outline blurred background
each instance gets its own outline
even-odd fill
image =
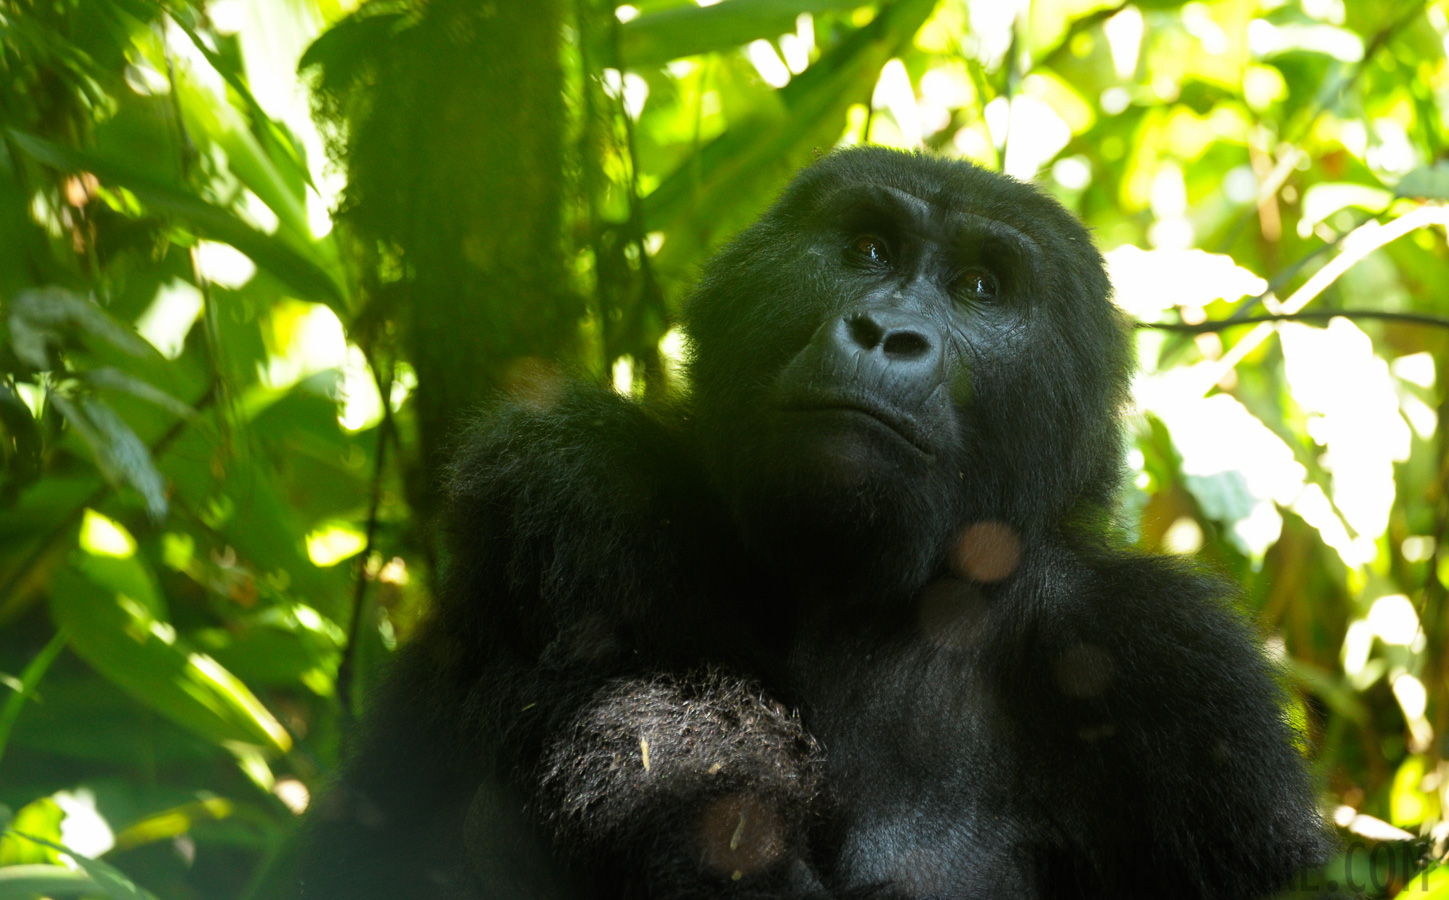
[[[1039,184],[1089,223],[1109,260],[1121,305],[1144,323],[1122,527],[1142,549],[1197,556],[1236,578],[1292,688],[1292,707],[1346,853],[1305,890],[1332,879],[1370,897],[1449,897],[1449,871],[1427,872],[1449,843],[1449,605],[1449,453],[1444,432],[1449,334],[1449,2],[1370,0],[1015,0],[643,0],[631,5],[579,0],[0,0],[0,825],[0,897],[261,898],[278,896],[298,818],[337,762],[340,734],[365,705],[368,685],[429,603],[439,465],[465,416],[501,396],[546,404],[570,372],[651,403],[683,391],[675,314],[703,258],[762,210],[792,171],[835,146],[876,143],[964,158]]]

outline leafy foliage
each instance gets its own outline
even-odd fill
[[[1441,0],[1156,0],[1118,4],[1096,0],[831,0],[519,4],[495,21],[461,0],[256,0],[0,0],[0,801],[13,810],[0,841],[0,896],[263,897],[279,895],[296,813],[323,783],[375,671],[424,608],[435,557],[430,528],[436,468],[462,413],[500,392],[547,403],[563,370],[581,372],[649,402],[680,390],[674,313],[702,258],[761,209],[790,172],[836,144],[878,142],[961,156],[1043,184],[1096,229],[1124,306],[1142,319],[1136,447],[1121,527],[1144,548],[1197,554],[1237,577],[1296,691],[1293,716],[1325,781],[1324,808],[1344,830],[1345,857],[1322,876],[1378,896],[1444,888],[1443,870],[1417,875],[1447,850],[1449,787],[1449,464],[1445,446],[1449,165],[1449,5]]]

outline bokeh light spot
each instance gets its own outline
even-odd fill
[[[963,531],[952,553],[950,563],[954,572],[964,578],[980,582],[993,582],[1008,578],[1016,569],[1020,560],[1020,540],[1014,529],[1000,522],[986,521],[973,524]]]
[[[314,565],[321,567],[334,565],[361,551],[365,543],[365,537],[345,522],[328,525],[309,534],[306,539],[307,553]]]
[[[136,542],[127,530],[115,521],[87,507],[85,511],[80,531],[80,546],[92,554],[124,558],[132,556],[136,550]]]
[[[1405,594],[1391,594],[1380,597],[1374,601],[1367,618],[1368,623],[1375,635],[1388,644],[1408,646],[1414,643],[1419,633],[1420,623],[1413,604]]]

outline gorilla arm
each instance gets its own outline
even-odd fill
[[[1021,704],[1017,720],[1026,777],[1063,835],[1076,845],[1067,858],[1045,866],[1064,891],[1069,884],[1092,884],[1107,894],[1160,892],[1178,897],[1255,897],[1282,887],[1297,872],[1324,859],[1330,844],[1284,708],[1284,697],[1246,620],[1230,609],[1227,587],[1178,561],[1079,546],[1037,563],[1037,596],[1016,598],[1019,654],[1004,655],[995,674],[999,697]]]
[[[753,683],[724,673],[768,674],[757,634],[770,631],[769,612],[750,607],[750,586],[729,520],[707,487],[679,430],[608,392],[576,387],[546,411],[517,409],[488,420],[462,442],[467,451],[453,467],[449,573],[440,618],[475,671],[454,677],[468,686],[469,730],[487,737],[478,757],[500,760],[498,776],[534,802],[529,814],[551,834],[555,855],[588,873],[591,895],[605,896],[645,882],[653,896],[748,894],[803,897],[817,886],[800,857],[817,780],[818,752],[798,721]],[[470,857],[488,857],[492,849],[475,838]]]

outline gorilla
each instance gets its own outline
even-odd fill
[[[467,433],[449,477],[448,551],[435,615],[397,658],[337,787],[314,809],[300,887],[307,900],[530,898],[1250,898],[1271,893],[1332,849],[1277,680],[1229,585],[1184,561],[1127,549],[1111,521],[1123,464],[1122,418],[1133,359],[1128,331],[1089,233],[1057,203],[1025,183],[960,162],[870,147],[831,153],[801,172],[768,211],[707,264],[683,314],[691,345],[689,397],[666,408],[581,385],[491,415]]]

